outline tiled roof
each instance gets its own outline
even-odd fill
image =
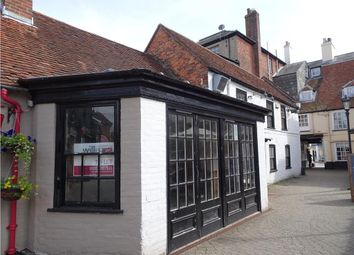
[[[316,90],[316,97],[314,102],[308,103],[302,103],[301,112],[306,113],[306,112],[323,111],[342,109],[343,107],[341,99],[341,91],[344,85],[348,84],[350,81],[354,80],[354,60],[349,60],[351,61],[342,62],[335,64],[321,66],[321,78],[316,80],[315,81],[315,85],[312,80],[309,81]],[[351,106],[354,107],[353,101]]]
[[[300,62],[288,64],[282,67],[276,75],[275,75],[276,77],[289,74],[296,73],[302,65],[306,64],[305,60]]]
[[[184,49],[190,52],[194,57],[198,58],[200,62],[208,68],[216,70],[224,74],[229,76],[235,80],[244,83],[248,84],[249,86],[261,91],[264,91],[273,96],[277,99],[291,106],[295,106],[295,101],[288,95],[283,91],[276,87],[270,83],[266,82],[244,70],[238,66],[224,59],[216,54],[176,32],[171,30],[160,24],[157,29],[163,29],[173,40],[177,42],[184,47]]]
[[[3,85],[16,85],[17,78],[26,78],[42,76],[51,76],[77,74],[83,73],[102,72],[108,70],[128,70],[136,68],[143,68],[157,73],[163,72],[167,75],[171,74],[149,55],[109,40],[71,26],[36,12],[34,12],[34,26],[28,26],[7,18],[1,17],[1,79],[0,83]]]
[[[329,65],[336,64],[349,61],[354,60],[354,52],[350,52],[350,53],[341,54],[341,55],[334,56],[332,60],[325,61],[319,60],[313,61],[308,63],[309,68],[326,65]]]

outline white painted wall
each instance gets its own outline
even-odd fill
[[[48,104],[36,105],[34,113],[34,134],[38,141],[35,163],[36,172],[35,177],[40,186],[39,196],[33,201],[29,227],[30,247],[41,254],[156,254],[165,254],[167,249],[167,241],[166,154],[166,108],[164,103],[140,98],[121,99],[121,129],[120,133],[121,149],[121,208],[125,210],[123,214],[108,214],[47,212],[47,208],[53,208],[54,177],[56,110],[55,104]]]
[[[261,212],[265,211],[269,208],[268,199],[268,187],[267,183],[268,179],[268,175],[265,154],[266,154],[265,147],[265,135],[264,133],[265,123],[261,122],[257,122],[257,139],[258,145],[257,143],[259,159],[258,157],[259,167],[260,190],[261,202]]]
[[[44,104],[35,106],[34,123],[34,131],[37,138],[36,179],[40,186],[40,195],[36,197],[30,224],[32,243],[32,247],[35,251],[50,255],[59,254],[139,254],[141,250],[141,237],[140,232],[141,220],[140,143],[140,99],[134,98],[121,101],[121,184],[121,207],[125,212],[121,214],[68,213],[59,213],[47,212],[47,208],[53,208],[54,169],[56,113],[54,104]]]
[[[141,98],[141,149],[141,208],[142,206],[141,219],[142,254],[147,255],[165,254],[167,249],[167,199],[166,154],[166,107],[165,103]]]
[[[265,122],[262,129],[261,124],[257,124],[258,139],[262,139],[260,133],[264,133],[264,138],[271,139],[271,141],[263,145],[264,149],[258,149],[260,150],[264,150],[264,154],[259,153],[259,162],[264,161],[266,168],[259,169],[262,171],[266,171],[268,178],[268,185],[290,177],[299,175],[301,172],[301,156],[300,133],[298,121],[298,114],[286,111],[287,117],[287,130],[281,130],[281,116],[280,112],[282,103],[276,100],[272,100],[268,97],[260,93],[250,89],[235,82],[231,81],[222,94],[236,98],[236,88],[242,89],[242,90],[247,92],[248,102],[262,107],[266,107],[266,101],[270,100],[274,102],[274,117],[275,129],[268,129]],[[276,144],[276,151],[277,167],[278,171],[270,173],[269,160],[269,144]],[[291,169],[285,169],[285,145],[289,144],[291,149]],[[208,72],[209,90],[213,87],[211,86],[213,73]]]

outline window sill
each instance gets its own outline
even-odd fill
[[[270,170],[270,174],[271,173],[277,172],[277,169],[274,169]]]
[[[81,207],[60,207],[56,208],[49,208],[48,207],[47,212],[54,212],[73,213],[93,213],[112,214],[123,214],[123,210],[119,209],[107,208],[99,208]]]
[[[291,166],[290,166],[285,168],[288,170],[292,168]]]
[[[346,128],[342,129],[332,129],[333,132],[342,131],[348,131],[348,129]]]

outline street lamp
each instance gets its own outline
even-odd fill
[[[349,118],[350,102],[350,98],[346,96],[342,98],[342,101],[345,112],[346,112],[347,124],[348,139],[349,145],[349,152],[351,155],[352,151],[351,143],[350,126]]]

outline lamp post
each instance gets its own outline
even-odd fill
[[[350,105],[350,98],[346,96],[342,98],[342,100],[343,106],[346,114],[347,122],[348,141],[349,143],[349,154],[353,153],[352,152],[351,140],[350,127],[349,115]]]

